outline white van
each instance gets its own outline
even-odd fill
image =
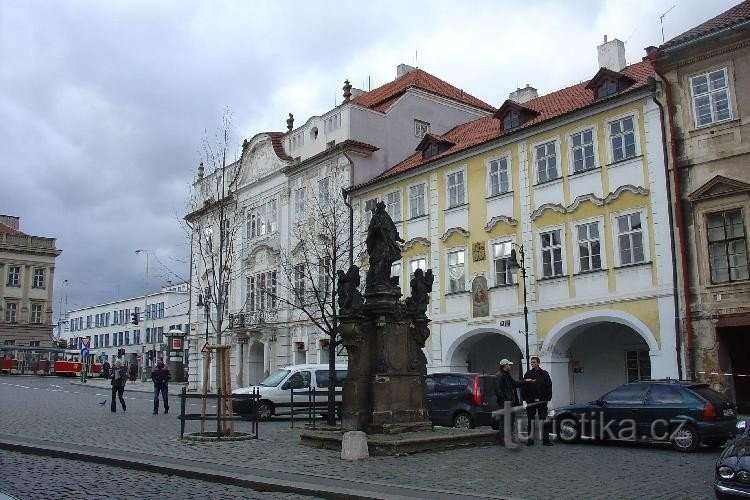
[[[297,404],[302,403],[306,404],[309,400],[308,389],[315,389],[316,406],[320,414],[320,406],[327,402],[327,395],[329,375],[329,364],[303,364],[286,366],[271,373],[268,377],[257,385],[234,389],[232,394],[251,394],[257,387],[261,398],[258,404],[258,418],[265,421],[274,415],[287,415],[291,413],[291,406],[292,388],[294,391],[294,401],[297,412],[301,411]],[[344,364],[336,364],[336,377],[335,400],[339,406],[342,399],[342,383],[348,375],[348,367]],[[251,402],[247,399],[234,398],[233,403],[233,409],[236,414],[247,415],[251,413]],[[307,412],[306,407],[301,410]]]

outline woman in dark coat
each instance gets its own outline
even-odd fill
[[[117,360],[114,365],[111,376],[111,384],[112,388],[111,397],[111,412],[116,412],[116,395],[119,399],[123,411],[126,411],[126,404],[124,398],[123,399],[124,390],[127,378],[127,372],[121,361]]]

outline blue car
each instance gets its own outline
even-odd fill
[[[575,442],[584,437],[596,439],[610,439],[634,441],[669,442],[675,450],[685,452],[693,452],[702,444],[712,447],[720,446],[736,434],[736,408],[732,402],[719,393],[700,383],[666,379],[641,381],[622,385],[593,401],[587,403],[570,405],[555,409],[551,416],[552,430],[560,441],[567,443]]]
[[[740,433],[736,440],[728,444],[717,461],[716,465],[714,489],[717,499],[750,498],[750,426],[747,421],[741,421],[736,425]]]

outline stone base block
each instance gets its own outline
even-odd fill
[[[368,458],[369,456],[367,441],[367,435],[361,431],[350,431],[343,434],[341,449],[341,458],[347,460],[356,460]]]

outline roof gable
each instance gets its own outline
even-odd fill
[[[602,67],[587,84],[585,88],[592,91],[595,99],[606,97],[610,94],[604,95],[599,94],[600,87],[608,82],[612,82],[616,83],[616,94],[626,89],[636,82],[634,79],[620,72],[618,72]]]
[[[742,181],[722,176],[723,175],[717,175],[689,195],[688,199],[692,201],[697,201],[716,197],[720,197],[750,191],[750,185]]]
[[[352,102],[380,112],[386,112],[395,102],[399,98],[411,88],[415,88],[490,112],[496,110],[493,106],[434,76],[420,69],[416,69],[407,73],[391,82],[357,96]]]
[[[506,115],[510,112],[517,112],[519,116],[518,123],[507,128],[503,122],[503,130],[508,130],[517,127],[541,114],[537,111],[512,100],[507,99],[493,115],[494,118],[505,122]]]

